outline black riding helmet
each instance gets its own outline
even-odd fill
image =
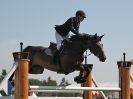
[[[86,15],[84,11],[83,10],[79,10],[76,12],[76,16],[80,16],[79,15],[84,17],[85,19],[86,17]]]

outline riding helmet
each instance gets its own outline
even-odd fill
[[[79,10],[76,12],[76,16],[80,16],[79,15],[84,17],[85,19],[86,17],[86,15],[84,11],[83,10]]]

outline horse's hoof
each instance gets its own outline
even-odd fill
[[[78,76],[74,78],[74,81],[78,83],[83,83],[87,80],[82,77]]]
[[[75,82],[78,82],[79,80],[79,76],[76,76],[74,79]]]

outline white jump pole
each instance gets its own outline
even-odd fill
[[[120,88],[112,87],[71,87],[67,86],[69,87],[65,86],[67,87],[53,86],[30,86],[30,90],[71,90],[76,91],[74,90],[83,91],[120,91]]]

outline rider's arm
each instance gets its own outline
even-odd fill
[[[79,26],[75,27],[74,26],[74,22],[72,18],[71,18],[69,22],[70,30],[71,32],[75,34],[79,34]]]

